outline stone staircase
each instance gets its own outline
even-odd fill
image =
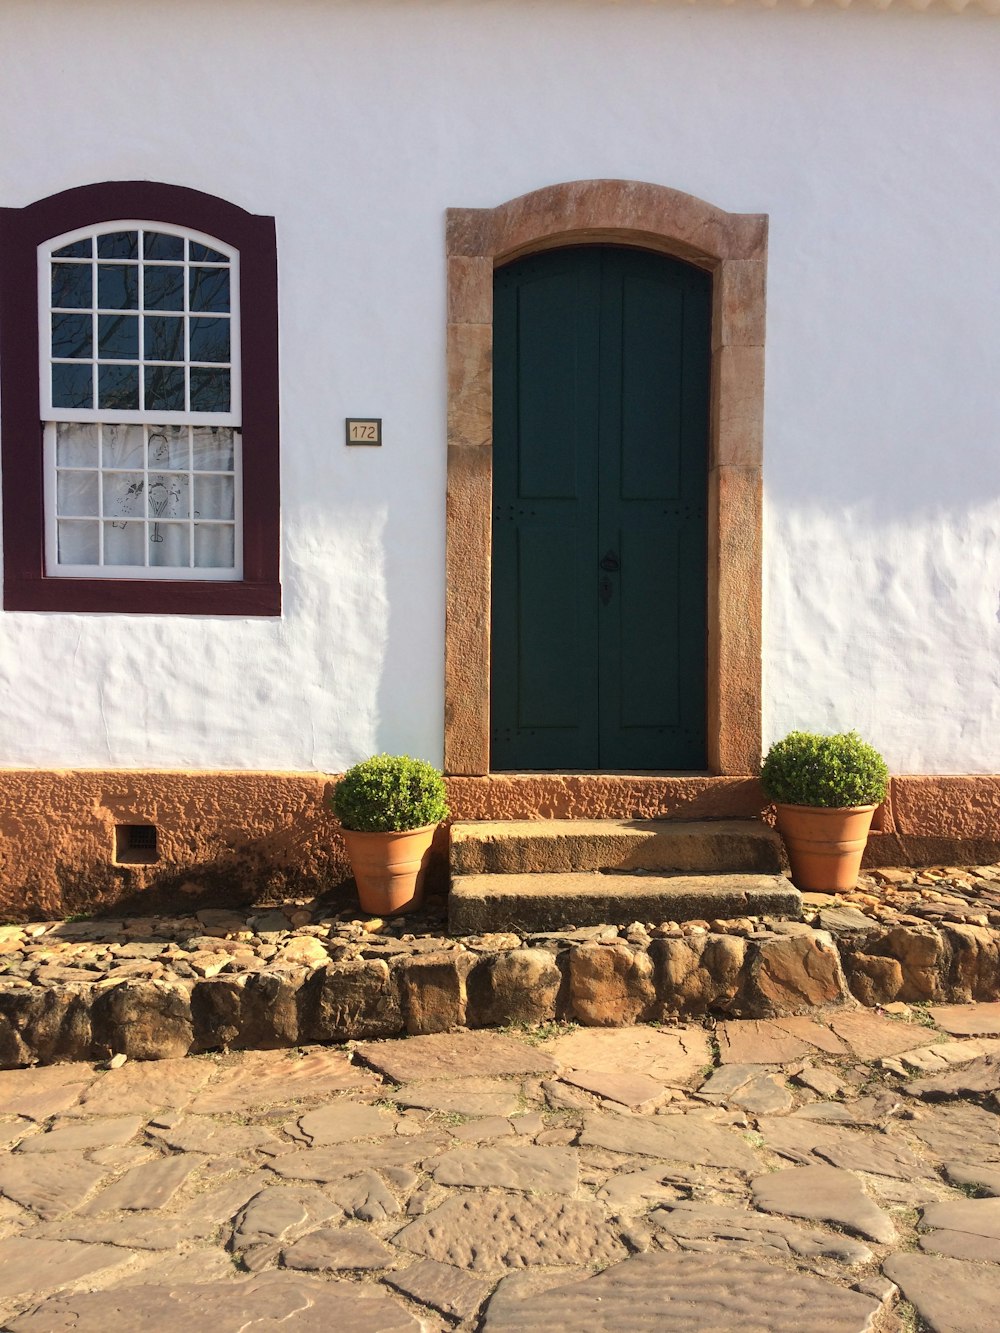
[[[449,928],[452,934],[475,934],[514,929],[532,932],[605,924],[724,919],[762,915],[797,918],[801,913],[801,896],[784,874],[780,838],[757,820],[576,820],[457,822],[451,826],[451,891],[449,897]]]

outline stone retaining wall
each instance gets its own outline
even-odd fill
[[[133,1059],[160,1059],[217,1049],[270,1048],[306,1043],[436,1032],[462,1026],[477,1028],[571,1020],[586,1026],[611,1026],[705,1014],[760,1018],[802,1013],[821,1006],[894,1002],[995,1000],[1000,997],[1000,931],[987,926],[909,921],[887,925],[833,908],[827,931],[798,923],[770,922],[750,935],[704,931],[632,943],[611,926],[519,941],[514,936],[465,942],[421,940],[386,958],[362,958],[310,968],[288,966],[194,979],[115,979],[39,985],[21,978],[0,978],[0,1067],[71,1060],[101,1060],[120,1052]]]

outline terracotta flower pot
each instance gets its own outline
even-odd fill
[[[432,842],[437,825],[427,826],[399,832],[367,832],[345,829],[341,831],[351,862],[362,910],[370,915],[389,916],[407,912],[420,906],[423,898],[423,885]]]
[[[777,804],[777,825],[787,848],[794,883],[800,890],[818,892],[847,892],[855,887],[876,805],[839,808],[827,808]]]

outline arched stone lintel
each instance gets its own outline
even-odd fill
[[[454,775],[482,775],[489,771],[490,584],[492,476],[492,288],[494,268],[523,255],[564,245],[599,243],[633,245],[671,255],[710,271],[713,279],[711,410],[709,456],[708,707],[708,764],[712,774],[736,775],[756,772],[761,747],[761,620],[763,410],[767,216],[731,214],[683,192],[644,182],[593,180],[549,186],[491,208],[447,210],[448,297],[448,479],[446,548],[445,771]]]
[[[489,256],[496,265],[549,246],[595,242],[628,243],[665,251],[711,270],[722,260],[749,260],[766,258],[767,216],[730,214],[694,196],[657,184],[608,179],[574,182],[546,187],[516,198],[493,209],[450,209],[448,215],[448,253],[470,257]]]

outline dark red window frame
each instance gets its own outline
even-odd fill
[[[0,459],[2,463],[4,582],[3,604],[5,610],[257,616],[281,615],[277,296],[277,272],[274,218],[250,214],[235,205],[196,190],[153,182],[129,181],[96,184],[70,189],[20,209],[0,208]],[[77,229],[136,217],[209,234],[239,250],[242,378],[243,580],[238,582],[48,577],[45,573],[45,528],[42,423],[40,419],[37,247],[50,239]]]

